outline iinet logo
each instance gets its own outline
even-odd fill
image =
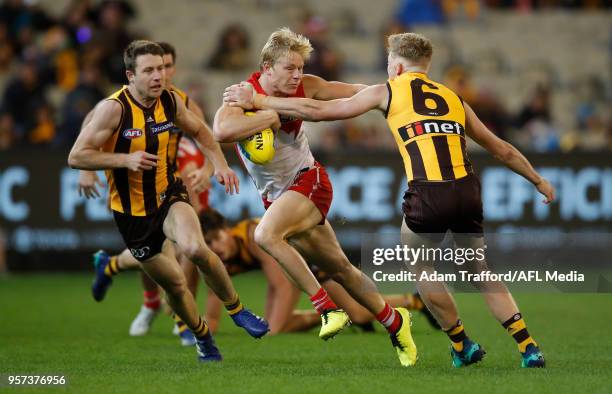
[[[430,120],[426,121],[418,121],[399,128],[398,131],[403,141],[405,142],[412,138],[425,134],[435,133],[442,134],[455,134],[464,135],[465,131],[463,126],[457,122],[434,120]]]

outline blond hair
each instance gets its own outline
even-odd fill
[[[296,33],[285,27],[284,27],[272,33],[263,48],[261,53],[260,68],[263,68],[264,64],[274,65],[279,59],[291,52],[297,52],[306,61],[308,60],[313,49],[311,43],[305,36]]]
[[[428,61],[432,58],[433,49],[431,41],[424,36],[416,33],[402,33],[390,35],[387,40],[388,42],[388,52],[394,56],[399,56],[413,63],[420,63],[424,61]]]

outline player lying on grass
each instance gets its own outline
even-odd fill
[[[265,275],[267,283],[266,308],[265,318],[270,323],[270,334],[303,331],[315,327],[320,321],[319,314],[315,311],[299,311],[295,309],[300,297],[300,291],[287,278],[274,258],[261,249],[254,240],[255,228],[259,222],[259,218],[244,220],[231,227],[227,224],[224,217],[213,208],[200,214],[200,220],[207,244],[222,259],[231,277],[249,271],[261,269]],[[359,325],[366,330],[373,330],[372,322],[375,318],[372,314],[360,305],[348,294],[344,288],[334,281],[331,277],[307,260],[311,270],[321,285],[342,309],[347,312],[353,324]],[[404,295],[384,295],[385,301],[394,307],[403,307],[409,310],[421,311],[433,325],[437,326],[435,320],[424,305],[417,294],[408,294]],[[222,302],[209,290],[206,308],[206,319],[212,331],[216,332]],[[295,247],[300,251],[300,244],[295,242]]]
[[[554,201],[554,190],[547,180],[537,173],[526,158],[513,146],[494,135],[479,119],[469,105],[444,85],[431,80],[427,75],[431,61],[432,47],[428,39],[418,34],[404,33],[388,37],[388,79],[386,83],[368,87],[350,98],[326,101],[303,98],[281,98],[258,94],[248,82],[229,87],[224,94],[226,103],[248,110],[274,110],[283,115],[311,121],[334,120],[354,117],[373,109],[379,109],[385,116],[403,159],[409,183],[403,205],[402,240],[411,247],[437,247],[449,229],[453,234],[455,242],[459,247],[476,249],[484,247],[482,206],[479,181],[474,173],[466,151],[466,134],[512,170],[529,180],[545,198],[544,203]],[[483,348],[467,336],[453,299],[443,282],[420,281],[416,286],[422,298],[450,339],[452,360],[455,367],[465,366],[480,361],[485,353]],[[525,322],[512,296],[502,281],[476,282],[492,313],[518,344],[523,367],[544,367],[545,360],[538,346],[527,330]],[[432,262],[419,261],[416,265],[417,274],[434,271]],[[468,267],[473,273],[489,270],[483,258]]]

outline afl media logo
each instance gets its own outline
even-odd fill
[[[143,131],[140,129],[127,129],[122,132],[122,136],[127,139],[134,139],[142,136],[143,135]]]

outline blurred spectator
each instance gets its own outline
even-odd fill
[[[95,26],[95,13],[90,0],[72,0],[65,10],[63,18],[63,23],[65,28],[68,32],[70,39],[75,47],[89,42],[93,37]]]
[[[605,95],[606,87],[602,80],[595,76],[591,76],[584,79],[578,80],[575,87],[576,95],[579,101],[576,107],[576,124],[579,129],[590,129],[601,128],[603,123],[602,106],[605,110]]]
[[[407,31],[404,25],[394,19],[392,19],[384,23],[380,31],[380,41],[378,41],[382,44],[380,47],[380,65],[379,63],[380,70],[386,72],[388,63],[387,39],[390,35],[403,33]]]
[[[576,144],[580,149],[593,151],[598,150],[607,149],[609,144],[609,139],[610,103],[606,103],[605,90],[605,84],[598,77],[592,76],[591,77],[580,79],[576,82],[575,92],[578,100],[575,110],[576,133],[581,138],[575,138]]]
[[[71,90],[75,87],[78,81],[78,59],[76,51],[72,48],[68,34],[62,25],[55,25],[43,33],[37,48],[32,50],[32,56],[36,58],[39,70],[39,75],[44,75],[45,82],[52,83],[56,83],[58,87],[65,91]]]
[[[538,121],[549,123],[551,121],[550,110],[550,91],[548,87],[542,86],[541,85],[535,88],[533,95],[523,107],[519,113],[515,121],[515,126],[518,128],[524,128],[529,122]]]
[[[13,60],[14,54],[14,48],[9,36],[8,31],[8,24],[0,20],[0,74],[4,73],[8,71]]]
[[[587,9],[610,8],[612,3],[608,0],[483,0],[487,7],[494,8],[509,8],[513,7],[522,12],[527,12],[534,9],[549,8],[580,8]]]
[[[443,78],[443,84],[453,91],[469,104],[472,105],[477,101],[477,93],[476,89],[473,85],[470,75],[466,68],[462,65],[458,64],[454,64],[447,69]]]
[[[32,43],[36,32],[42,31],[51,26],[52,22],[51,18],[41,9],[36,1],[6,0],[0,7],[0,21],[8,26],[8,32],[10,40],[16,45],[15,49],[19,54],[22,49]]]
[[[13,144],[13,142],[16,138],[14,131],[13,121],[11,116],[8,114],[0,114],[0,151],[7,150],[11,148]]]
[[[365,37],[367,34],[367,30],[361,21],[358,14],[354,9],[350,8],[344,8],[339,11],[337,16],[333,18],[334,31],[340,34],[345,35],[360,36]]]
[[[310,39],[313,49],[311,56],[304,69],[305,73],[313,74],[327,80],[339,80],[342,70],[343,65],[341,56],[333,47],[328,36],[328,24],[321,16],[308,16],[301,30],[304,35]]]
[[[34,127],[28,131],[28,141],[34,145],[45,145],[50,143],[55,137],[55,129],[54,112],[51,106],[45,101],[41,101],[36,107]]]
[[[99,8],[97,21],[99,29],[93,38],[95,44],[104,46],[103,71],[108,77],[111,83],[117,84],[121,84],[125,82],[125,73],[123,61],[123,51],[135,37],[127,30],[127,23],[135,14],[135,10],[128,2],[121,0],[104,0]]]
[[[106,96],[101,85],[100,72],[98,68],[92,65],[84,67],[80,75],[79,83],[66,97],[62,110],[62,123],[59,128],[59,132],[54,142],[55,145],[67,147],[71,146],[74,142],[80,131],[81,125],[88,112],[101,100]]]
[[[544,121],[540,119],[535,119],[527,124],[525,127],[525,131],[529,133],[531,140],[531,148],[538,152],[557,152],[560,148],[560,135],[559,130],[555,128],[553,124]]]
[[[493,91],[483,90],[478,92],[477,97],[473,104],[471,105],[474,110],[480,119],[494,134],[503,139],[507,139],[507,134],[506,132],[510,122],[510,120],[506,110],[503,104],[497,95]]]
[[[469,73],[465,67],[459,64],[455,64],[447,69],[445,74],[443,83],[457,94],[472,107],[484,124],[494,133],[501,138],[505,138],[509,120],[507,113],[499,97],[492,90],[477,90],[473,84]]]
[[[8,82],[7,87],[3,95],[1,115],[10,117],[10,120],[5,120],[2,124],[12,123],[15,138],[19,140],[25,139],[26,133],[36,125],[35,117],[38,112],[37,109],[44,101],[44,90],[38,75],[36,67],[32,62],[27,62],[18,67],[18,73],[13,79]]]
[[[518,115],[515,122],[516,127],[528,133],[531,141],[531,145],[536,151],[543,152],[551,152],[558,151],[560,147],[560,134],[552,122],[550,114],[550,91],[548,87],[544,86],[538,86],[529,100],[524,106]]]
[[[206,66],[217,70],[238,71],[243,71],[250,66],[250,44],[249,35],[242,25],[238,24],[230,24],[222,31],[218,40],[218,44]]]
[[[442,5],[442,0],[402,0],[395,14],[396,21],[403,25],[406,30],[413,27],[414,25],[425,24],[442,25],[445,21]]]
[[[443,0],[442,4],[443,6],[444,13],[447,19],[451,19],[454,20],[458,17],[464,15],[468,20],[472,21],[476,20],[479,16],[480,12],[480,4],[479,0]]]

